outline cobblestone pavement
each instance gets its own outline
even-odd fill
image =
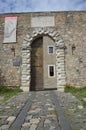
[[[30,110],[27,112],[27,116],[26,116],[24,124],[22,126],[21,130],[28,130],[29,127],[29,130],[61,130],[61,127],[58,121],[58,117],[56,112],[55,110],[55,106],[52,101],[50,95],[50,93],[48,92],[37,92],[37,94],[34,100],[33,99],[33,103]]]
[[[68,122],[71,127],[71,129],[65,129],[66,130],[86,130],[86,108],[83,108],[83,107],[80,101],[75,98],[75,97],[68,93],[59,92],[55,91],[40,91],[38,92],[34,92],[24,93],[24,92],[15,97],[11,99],[6,103],[2,105],[0,105],[0,130],[64,130],[64,128],[61,127],[63,127],[60,120],[59,107],[57,108],[56,104],[55,103],[58,100],[61,107],[66,118]],[[26,115],[24,115],[24,114],[20,117],[23,122],[19,127],[21,128],[19,129],[11,129],[14,121],[14,126],[19,114],[24,112],[21,110],[24,109],[25,109],[26,113]],[[52,94],[56,94],[55,101],[54,103],[54,101]],[[25,108],[24,107],[24,106],[28,105],[29,102],[29,107]],[[26,110],[27,108],[27,112]]]
[[[81,102],[77,99],[76,100],[75,96],[71,96],[73,95],[69,93],[57,93],[58,98],[60,103],[60,105],[62,108],[66,118],[67,118],[71,126],[72,130],[86,130],[86,108],[83,107]]]

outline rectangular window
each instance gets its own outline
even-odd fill
[[[54,52],[54,47],[53,46],[49,46],[48,48],[48,52],[49,54],[53,54]]]
[[[48,76],[51,77],[55,77],[55,65],[49,65],[48,68]]]

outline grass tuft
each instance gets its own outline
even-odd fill
[[[82,100],[85,98],[86,98],[86,87],[78,88],[76,88],[70,85],[66,85],[65,88],[65,92],[69,92],[73,94],[72,95],[76,96],[83,104],[84,107],[86,107],[86,101]]]
[[[12,97],[17,95],[18,93],[22,92],[22,90],[18,88],[13,88],[5,87],[1,87],[0,90],[0,96],[4,98],[4,99],[0,101],[0,104],[3,103]]]

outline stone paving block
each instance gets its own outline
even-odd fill
[[[86,101],[86,98],[83,98],[83,101]]]
[[[51,99],[47,98],[47,101],[51,102]]]
[[[15,116],[11,116],[10,117],[9,116],[7,120],[8,122],[12,122],[17,118]]]
[[[37,126],[36,124],[32,124],[29,130],[36,130]]]
[[[26,122],[21,126],[24,127],[29,127],[30,125],[30,123],[26,123]]]
[[[1,130],[8,130],[9,126],[10,125],[2,125],[1,128]]]
[[[47,97],[49,97],[49,94],[44,95]]]
[[[54,114],[50,114],[46,116],[49,118],[53,118],[57,119],[57,116]]]
[[[31,119],[30,122],[32,124],[38,124],[40,122],[40,118],[34,118],[36,119]]]
[[[54,108],[48,108],[49,111],[54,111]]]
[[[26,121],[22,126],[22,127],[27,128],[31,127],[30,126],[30,123],[26,123]]]
[[[21,130],[25,130],[26,129],[22,127]]]
[[[56,127],[54,126],[50,126],[50,130],[55,130]]]
[[[37,113],[41,111],[41,109],[40,108],[36,108],[35,111],[35,113]]]
[[[22,127],[21,130],[29,130],[29,128],[26,128]]]
[[[4,107],[7,109],[8,109],[11,107],[9,106]]]
[[[27,121],[31,120],[32,116],[33,115],[30,115],[26,117],[25,121],[29,122]]]
[[[52,122],[48,119],[47,118],[44,122],[44,124],[50,124]]]
[[[48,103],[44,104],[47,106],[51,106],[52,105]]]
[[[7,116],[2,116],[4,115],[0,116],[0,118],[4,118],[2,119],[9,117]]]
[[[35,110],[31,110],[27,113],[30,114],[36,113]]]
[[[0,96],[0,100],[4,100],[4,97],[2,96]]]
[[[81,105],[77,107],[80,109],[83,109],[83,106]]]
[[[3,120],[1,124],[3,125],[7,125],[9,122],[7,120]]]
[[[37,130],[44,130],[44,128],[37,128]]]

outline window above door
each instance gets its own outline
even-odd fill
[[[48,54],[54,54],[54,46],[48,46]]]

